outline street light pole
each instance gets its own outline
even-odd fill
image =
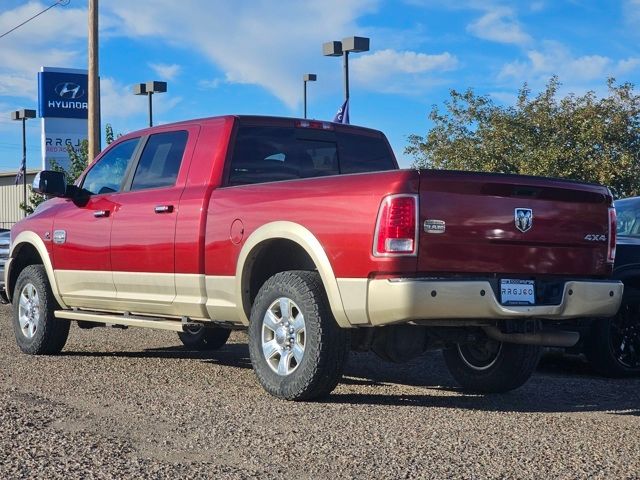
[[[344,91],[345,101],[349,100],[349,65],[348,67],[349,52],[347,51],[343,51],[343,61],[344,83]]]
[[[12,120],[21,120],[22,126],[22,162],[21,166],[23,190],[23,200],[25,208],[25,215],[26,217],[27,195],[27,182],[26,155],[27,151],[26,148],[26,120],[30,118],[36,118],[36,111],[29,109],[21,109],[11,113]]]
[[[307,119],[307,82],[312,81],[316,81],[317,79],[317,75],[315,74],[304,74],[303,77],[303,96],[304,112],[304,116],[303,118]]]
[[[133,88],[133,93],[136,95],[146,95],[148,98],[148,105],[149,127],[153,127],[153,116],[152,95],[155,93],[165,93],[167,90],[167,83],[158,81],[148,81],[150,82],[136,84]]]
[[[153,92],[147,92],[148,102],[148,109],[149,123],[149,127],[153,127],[153,115],[152,98]]]

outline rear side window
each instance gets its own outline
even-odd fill
[[[131,190],[139,190],[173,186],[176,181],[182,160],[188,136],[187,131],[176,131],[154,134],[150,136],[145,146],[132,181]]]
[[[337,134],[332,131],[321,131],[298,128],[259,126],[239,126],[229,176],[229,185],[240,185],[350,173],[394,169],[395,165],[385,142],[376,137],[347,134]],[[370,154],[376,160],[369,164],[366,159]],[[382,148],[383,152],[377,152],[377,148]]]
[[[89,171],[85,176],[83,181],[82,188],[93,194],[100,194],[118,192],[122,183],[127,168],[139,141],[139,138],[133,138],[122,142],[110,149]]]
[[[376,171],[382,171],[395,169],[395,165],[388,147],[383,138],[361,135],[351,135],[342,133],[338,133],[340,152],[340,161],[341,173],[360,173]]]

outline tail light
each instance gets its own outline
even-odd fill
[[[416,195],[404,194],[398,194],[385,197],[380,206],[377,219],[374,238],[373,255],[378,257],[393,256],[414,256],[417,252],[418,199]]]
[[[614,207],[609,207],[608,213],[609,223],[608,240],[608,244],[607,263],[614,263],[615,259],[616,252],[617,230],[617,220],[616,211]]]

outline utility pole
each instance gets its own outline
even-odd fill
[[[98,73],[99,67],[98,17],[98,0],[89,0],[88,11],[88,160],[92,161],[101,150],[100,108],[99,81]]]

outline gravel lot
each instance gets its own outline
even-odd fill
[[[464,395],[457,390],[437,354],[429,354],[412,364],[398,366],[382,363],[369,354],[352,354],[345,378],[331,397],[323,403],[290,403],[274,399],[261,390],[251,370],[244,334],[236,333],[222,351],[204,354],[183,349],[174,333],[138,329],[109,329],[79,330],[74,324],[64,353],[56,357],[29,357],[20,353],[15,345],[8,306],[0,306],[0,478],[17,478],[339,478],[640,478],[640,379],[610,380],[594,377],[581,359],[546,358],[537,374],[523,388],[503,396]]]

